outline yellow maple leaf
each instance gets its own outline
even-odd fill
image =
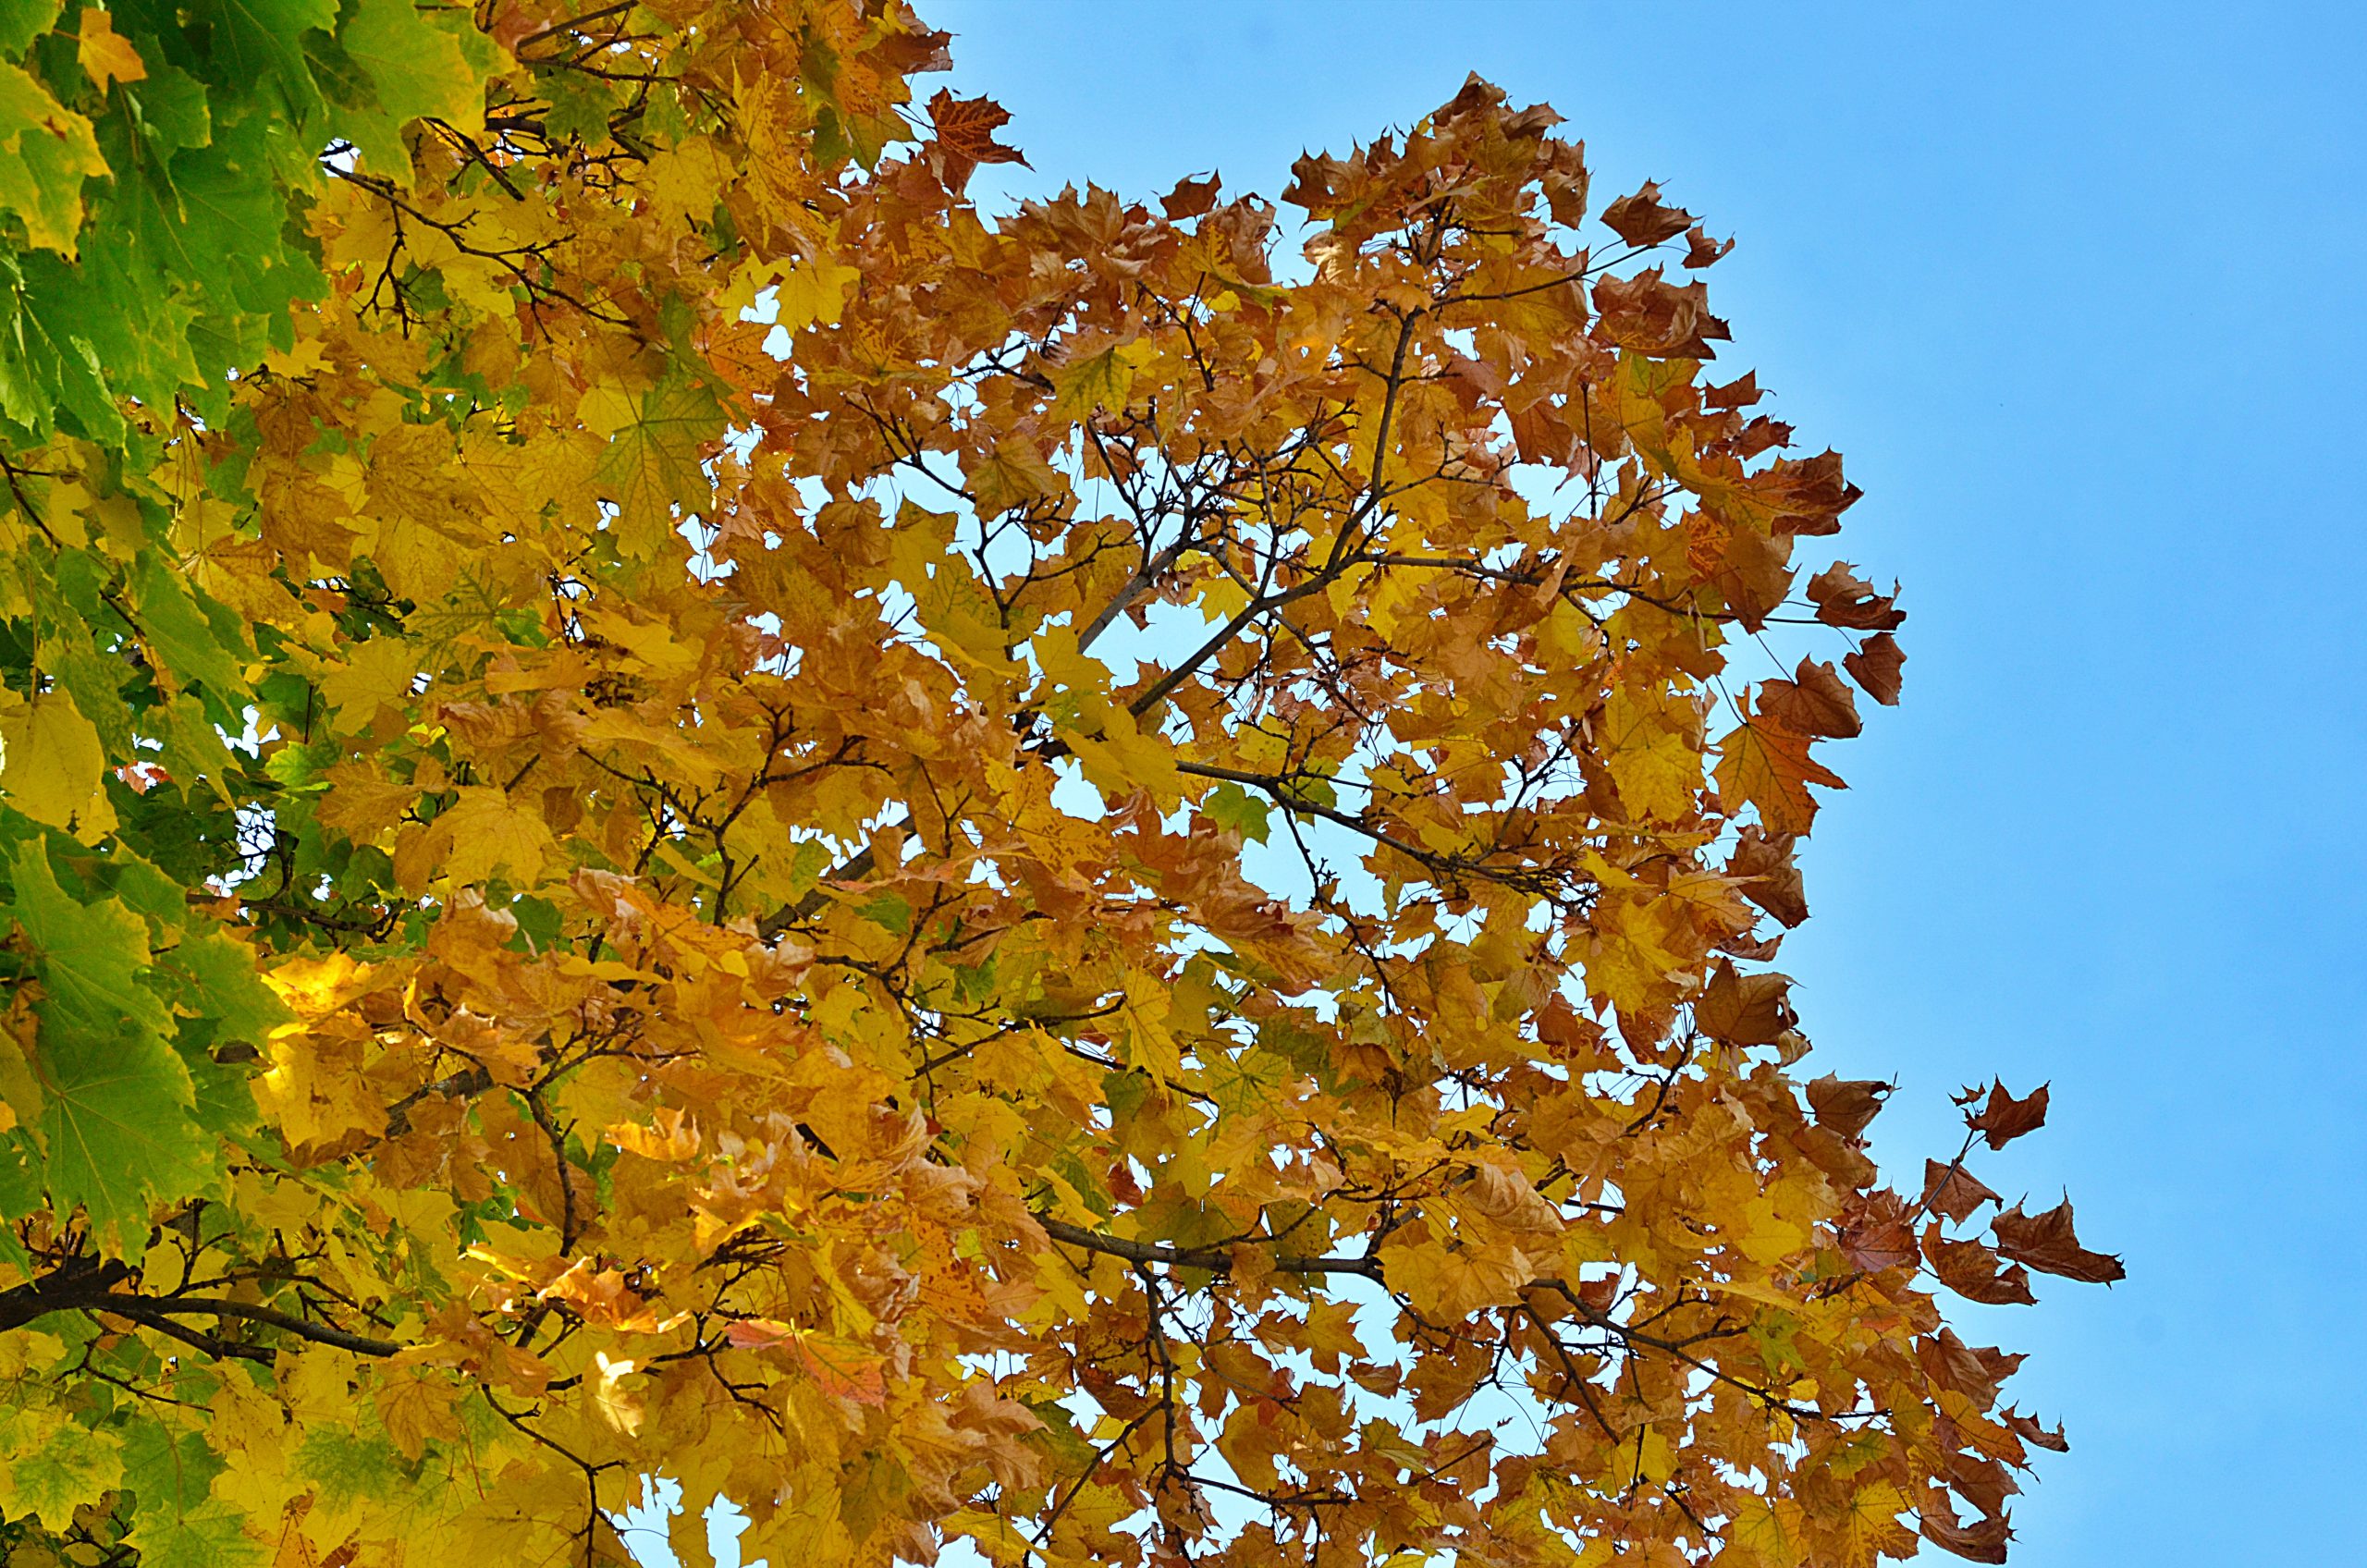
[[[1788,1497],[1748,1499],[1737,1506],[1726,1531],[1731,1549],[1760,1568],[1799,1568],[1805,1554],[1803,1516],[1800,1505]]]
[[[373,1378],[374,1400],[387,1435],[406,1459],[417,1462],[430,1442],[459,1439],[462,1429],[453,1406],[458,1390],[448,1375],[438,1370],[405,1366],[389,1366],[377,1370]]]
[[[0,795],[33,820],[73,832],[86,842],[93,842],[115,827],[115,814],[103,788],[105,759],[96,729],[64,692],[52,691],[25,701],[6,692],[0,712]]]
[[[113,31],[110,14],[97,6],[84,6],[79,21],[78,59],[92,83],[104,92],[108,87],[110,79],[129,83],[145,80],[148,73],[136,47]]]
[[[527,887],[536,883],[558,847],[548,821],[535,804],[493,786],[461,787],[457,802],[437,822],[449,827],[453,845],[440,870],[456,885],[478,883],[504,871],[511,882]]]
[[[1610,748],[1605,761],[1625,805],[1655,822],[1676,822],[1692,812],[1701,781],[1701,757],[1693,735],[1699,719],[1692,699],[1658,690],[1644,692],[1624,683],[1614,689],[1605,708],[1603,741]]]
[[[14,212],[24,224],[30,244],[74,258],[82,217],[81,188],[85,178],[107,175],[109,167],[100,152],[91,119],[60,104],[39,80],[17,66],[0,62],[0,212]]]
[[[1843,1568],[1872,1568],[1881,1557],[1906,1558],[1916,1550],[1916,1535],[1896,1517],[1907,1508],[1906,1498],[1888,1481],[1876,1480],[1852,1493],[1833,1529],[1839,1548],[1837,1561]]]
[[[1124,408],[1137,370],[1157,356],[1156,346],[1138,339],[1127,344],[1113,344],[1092,354],[1072,354],[1049,373],[1055,392],[1049,411],[1055,419],[1082,420],[1099,409],[1115,410]]]

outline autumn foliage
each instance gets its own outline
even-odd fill
[[[1718,379],[1704,273],[1728,248],[1651,185],[1598,208],[1578,145],[1478,80],[1403,137],[1300,163],[1277,205],[1197,178],[1148,203],[1090,189],[992,214],[964,196],[979,165],[1017,159],[996,105],[915,88],[948,44],[894,0],[416,6],[408,0],[11,0],[0,31],[0,1517],[16,1562],[343,1565],[622,1562],[613,1517],[660,1474],[682,1488],[677,1550],[702,1563],[698,1510],[733,1498],[774,1565],[930,1562],[957,1537],[994,1563],[1865,1564],[1931,1543],[1994,1562],[2030,1451],[2063,1443],[2002,1391],[2020,1357],[1964,1343],[1944,1304],[2029,1302],[2033,1274],[2116,1279],[2059,1208],[2008,1208],[1968,1162],[2041,1123],[2045,1094],[1968,1093],[1966,1144],[1893,1189],[1862,1145],[1888,1086],[1809,1076],[1776,944],[1809,913],[1796,855],[1864,696],[1898,699],[1900,608],[1826,545],[1856,496],[1834,454],[1798,455],[1750,375]]]

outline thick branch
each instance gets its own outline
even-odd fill
[[[77,1259],[32,1280],[0,1292],[0,1330],[17,1328],[51,1314],[65,1311],[102,1311],[140,1323],[216,1354],[248,1354],[257,1347],[230,1345],[192,1332],[172,1319],[192,1316],[239,1319],[264,1324],[310,1341],[374,1356],[390,1356],[404,1347],[394,1341],[369,1338],[264,1305],[215,1297],[187,1296],[158,1297],[121,1292],[113,1288],[131,1277],[129,1268],[118,1260]]]
[[[819,884],[796,902],[768,915],[758,925],[759,934],[767,941],[772,940],[792,926],[809,918],[820,910],[828,896],[824,885]],[[846,861],[826,873],[821,882],[859,881],[870,875],[875,862],[875,849],[867,845]]]
[[[1233,1263],[1230,1248],[1218,1246],[1189,1248],[1111,1237],[1038,1214],[1037,1219],[1047,1234],[1059,1242],[1140,1264],[1159,1264],[1227,1271]],[[1352,1274],[1379,1280],[1381,1267],[1378,1258],[1278,1255],[1273,1264],[1277,1272],[1308,1275]]]

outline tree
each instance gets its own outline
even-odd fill
[[[1968,1094],[1965,1147],[1897,1192],[1862,1150],[1886,1085],[1803,1077],[1776,943],[1808,913],[1793,852],[1835,778],[1812,748],[1859,728],[1850,686],[1819,657],[1754,680],[1735,632],[1813,622],[1862,692],[1896,700],[1900,610],[1844,563],[1794,589],[1797,541],[1833,534],[1857,491],[1707,365],[1723,332],[1696,276],[1725,250],[1650,186],[1605,206],[1591,245],[1580,149],[1478,80],[1404,137],[1295,167],[1306,265],[1282,266],[1279,210],[1199,178],[1149,206],[1088,189],[989,218],[963,195],[979,164],[1014,159],[994,104],[912,90],[947,44],[896,2],[488,4],[16,0],[0,9],[0,451],[5,1032],[0,1034],[0,1512],[23,1559],[162,1564],[619,1562],[612,1519],[653,1473],[746,1505],[775,1563],[926,1562],[953,1536],[997,1562],[1865,1562],[1930,1541],[1998,1562],[2016,1472],[2060,1436],[2000,1402],[2018,1357],[1962,1343],[1934,1293],[2027,1302],[2030,1272],[2116,1279],[2056,1210],[2005,1209],[1966,1162],[2042,1121],[2045,1095]]]

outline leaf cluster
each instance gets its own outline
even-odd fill
[[[901,5],[213,0],[81,8],[0,11],[0,1513],[26,1561],[178,1562],[623,1562],[616,1515],[659,1473],[681,1488],[678,1553],[716,1496],[750,1510],[748,1550],[795,1562],[927,1562],[956,1536],[997,1563],[1870,1562],[1929,1541],[1998,1562],[2020,1472],[2060,1436],[2004,1401],[2017,1357],[1959,1340],[1941,1300],[2029,1301],[2031,1274],[2116,1279],[2057,1209],[2007,1208],[1966,1163],[2039,1124],[2045,1096],[1968,1095],[1966,1145],[1911,1192],[1885,1185],[1862,1141],[1888,1087],[1805,1077],[1779,943],[1809,913],[1796,851],[1837,778],[1822,750],[1901,693],[1896,594],[1806,555],[1858,497],[1834,454],[1800,455],[1749,375],[1718,381],[1704,273],[1728,248],[1651,186],[1590,212],[1580,148],[1478,80],[1404,136],[1295,166],[1304,264],[1283,257],[1277,205],[1196,178],[1152,204],[1089,188],[988,215],[964,194],[1009,117],[991,102],[915,92],[948,43]],[[1771,625],[1826,640],[1770,674],[1755,661]]]

